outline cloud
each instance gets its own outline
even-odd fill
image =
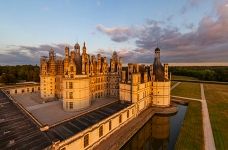
[[[102,33],[104,33],[110,37],[110,39],[116,42],[123,42],[130,39],[134,39],[135,48],[125,49],[120,49],[119,52],[124,57],[124,61],[132,62],[145,63],[152,63],[154,50],[157,45],[157,40],[161,41],[160,42],[159,46],[161,49],[161,54],[163,62],[208,62],[212,61],[217,62],[228,62],[228,21],[228,7],[226,6],[228,3],[223,3],[216,7],[216,19],[209,16],[206,16],[202,18],[197,27],[196,27],[191,24],[184,25],[190,29],[194,28],[194,30],[190,30],[186,33],[182,33],[178,28],[171,26],[167,23],[153,20],[147,20],[143,25],[132,28],[133,27],[115,27],[109,28],[102,26],[103,28]],[[120,36],[124,36],[124,40],[116,40],[114,37]],[[199,2],[191,1],[192,5],[197,5]]]
[[[44,56],[48,56],[48,53],[51,48],[52,48],[55,50],[56,54],[56,56],[63,56],[64,52],[65,44],[53,44],[51,45],[40,45],[35,47],[31,46],[27,46],[21,45],[20,46],[14,45],[7,45],[5,49],[1,50],[2,52],[0,56],[0,64],[3,65],[8,65],[25,64],[39,64],[40,57],[46,55]]]
[[[203,3],[204,0],[187,0],[185,4],[181,9],[181,14],[184,14],[192,8],[197,7],[202,3]]]
[[[100,24],[96,26],[96,29],[102,33],[103,33],[111,37],[112,40],[116,42],[124,42],[130,39],[135,37],[135,29],[131,28],[133,29],[131,29],[127,27],[119,27],[109,28],[104,26]]]

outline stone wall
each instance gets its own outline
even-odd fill
[[[30,85],[24,84],[25,85],[21,84],[23,85],[15,85],[10,87],[6,87],[4,88],[7,93],[12,95],[17,94],[30,93],[35,92],[39,92],[40,90],[40,85],[38,84],[33,84],[35,85],[28,84]]]
[[[146,102],[146,98],[133,104],[113,115],[100,122],[81,132],[61,142],[58,142],[52,146],[55,149],[74,149],[81,150],[88,149],[92,149],[97,145],[103,140],[110,136],[113,133],[129,122],[129,121],[138,116],[138,114],[144,110],[149,107],[149,103]],[[99,136],[100,129],[103,128],[103,134]],[[87,136],[88,138],[88,145],[84,145],[86,144],[85,141]]]

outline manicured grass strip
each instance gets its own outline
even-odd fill
[[[183,76],[178,76],[174,75],[170,78],[172,78],[172,80],[200,80],[198,79],[193,77]]]
[[[194,101],[190,101],[188,107],[180,132],[175,145],[175,149],[178,150],[199,150],[204,149],[204,143],[202,121],[202,115],[201,111],[202,107],[200,102]]]
[[[207,102],[210,119],[211,124],[214,138],[216,147],[216,149],[221,150],[227,150],[228,148],[228,85],[208,84],[204,84],[205,95]]]
[[[200,83],[199,85],[199,83],[183,82],[171,91],[171,95],[178,96],[187,97],[192,98],[201,99]]]

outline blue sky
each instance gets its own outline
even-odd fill
[[[39,57],[46,54],[50,47],[54,48],[58,55],[62,55],[64,50],[64,46],[68,45],[72,47],[77,41],[81,44],[86,40],[88,53],[96,54],[98,52],[109,56],[115,50],[123,57],[126,63],[131,61],[136,62],[149,63],[153,61],[153,51],[156,46],[156,42],[159,38],[161,48],[163,53],[162,58],[165,62],[228,62],[228,57],[223,56],[228,54],[228,48],[225,41],[228,40],[226,24],[228,20],[226,13],[228,12],[228,4],[226,0],[174,0],[170,1],[164,0],[155,1],[151,0],[90,0],[85,0],[81,1],[71,0],[9,0],[5,1],[1,0],[0,3],[0,64],[34,64],[39,63]],[[221,34],[215,37],[210,35],[210,33],[216,31]],[[193,54],[188,59],[184,59],[187,54]],[[204,37],[210,37],[205,40]],[[222,58],[219,58],[222,52]]]

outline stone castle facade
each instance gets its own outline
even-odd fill
[[[41,57],[40,64],[40,81],[41,97],[46,100],[55,99],[53,98],[63,99],[63,108],[70,111],[73,110],[78,110],[90,106],[92,100],[104,97],[119,97],[119,84],[122,67],[121,59],[118,56],[116,52],[114,52],[111,59],[109,64],[106,57],[99,54],[95,57],[94,55],[88,55],[86,45],[84,42],[82,49],[82,54],[80,51],[80,46],[77,42],[71,52],[68,46],[65,49],[65,55],[64,59],[57,58],[53,49],[51,49],[49,53],[49,57]]]
[[[160,50],[161,49],[157,48],[155,50],[155,54],[154,63],[148,66],[136,64],[128,64],[128,67],[123,70],[122,72],[119,92],[120,94],[120,100],[129,101],[133,102],[134,103],[143,102],[145,103],[141,105],[149,105],[153,106],[166,107],[170,105],[170,81],[168,78],[168,64],[164,64],[164,66],[161,64],[160,59]]]
[[[85,43],[83,45],[81,54],[80,50],[80,46],[77,42],[71,52],[67,46],[65,49],[65,57],[62,59],[56,57],[53,49],[50,50],[49,57],[42,57],[40,61],[41,70],[40,73],[40,83],[41,97],[46,100],[52,99],[54,98],[63,99],[63,108],[68,111],[81,109],[90,106],[92,100],[104,97],[115,97],[120,99],[118,100],[129,101],[135,104],[143,101],[142,108],[148,105],[165,107],[170,105],[170,81],[168,78],[168,64],[162,65],[160,61],[160,48],[155,48],[155,54],[154,63],[148,66],[128,63],[128,67],[122,67],[121,59],[120,59],[115,51],[113,54],[109,64],[107,58],[97,53],[97,57],[87,54],[87,49]]]

